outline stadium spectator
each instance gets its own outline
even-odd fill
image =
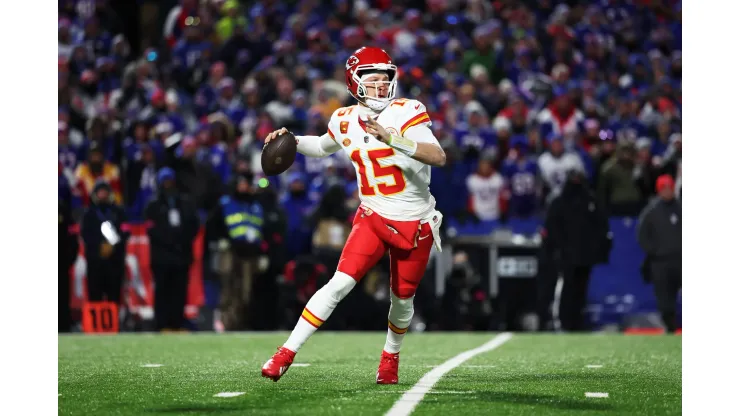
[[[479,163],[477,171],[468,176],[466,180],[466,184],[469,197],[469,209],[477,218],[483,221],[499,220],[506,210],[507,196],[504,180],[501,174],[494,169],[494,163],[492,158],[482,158]]]
[[[510,196],[508,206],[510,217],[523,218],[529,218],[536,214],[538,210],[538,201],[540,190],[540,182],[538,165],[535,160],[529,155],[527,151],[529,147],[525,136],[520,135],[512,138],[511,143],[512,147],[502,167],[502,173],[506,181],[507,194]]]
[[[163,31],[164,37],[170,47],[174,47],[177,41],[183,33],[189,21],[192,22],[193,17],[198,16],[198,0],[181,0],[179,5],[172,8],[167,15]]]
[[[551,133],[555,133],[570,139],[578,133],[579,124],[583,122],[585,118],[581,110],[577,108],[568,91],[564,88],[559,88],[554,91],[551,103],[537,115],[537,122],[540,125],[542,137],[546,137]]]
[[[206,28],[201,23],[200,17],[195,17],[189,16],[185,21],[186,25],[184,29],[185,37],[176,43],[172,52],[173,76],[176,82],[186,90],[189,94],[193,94],[202,81],[203,74],[210,65],[210,60],[212,52],[213,46],[206,38],[205,34]]]
[[[526,134],[528,124],[532,121],[534,114],[527,106],[523,99],[519,94],[514,92],[510,94],[508,101],[508,106],[504,107],[497,115],[493,122],[494,129],[495,129],[500,138],[501,133],[509,130],[511,134]],[[500,128],[496,126],[501,126]]]
[[[81,222],[81,235],[84,245],[87,264],[87,300],[91,302],[106,300],[117,304],[121,303],[121,294],[125,272],[126,245],[130,232],[123,209],[117,204],[112,188],[104,179],[97,179],[90,195],[90,204],[84,212]]]
[[[228,242],[229,249],[222,257],[224,274],[221,289],[220,311],[225,330],[243,330],[247,328],[248,313],[253,297],[253,287],[260,272],[258,268],[258,258],[262,254],[265,237],[263,231],[265,212],[262,206],[256,198],[253,184],[254,178],[250,172],[236,176],[233,182],[231,193],[222,197],[219,202],[220,208],[219,216],[222,227],[220,233]]]
[[[669,140],[670,145],[663,154],[660,163],[663,171],[673,177],[677,177],[681,166],[682,156],[682,137],[680,133],[673,133]]]
[[[474,48],[465,52],[462,63],[462,71],[466,76],[470,75],[471,69],[476,65],[481,65],[487,73],[489,79],[497,84],[503,77],[503,72],[500,66],[496,52],[491,43],[492,27],[483,25],[476,28],[472,34]]]
[[[247,22],[244,16],[239,14],[240,10],[239,2],[236,0],[226,0],[221,7],[221,13],[224,15],[218,21],[216,25],[216,30],[220,43],[223,43],[232,37],[237,27],[244,28],[247,26]]]
[[[583,143],[589,145],[588,152],[591,158],[591,163],[594,176],[591,181],[593,187],[597,189],[603,167],[606,162],[612,159],[616,150],[616,143],[613,132],[609,130],[600,130],[598,133],[598,137],[586,136]]]
[[[78,237],[72,230],[74,223],[72,216],[72,211],[68,201],[60,197],[58,204],[59,217],[58,226],[58,326],[58,332],[70,332],[72,321],[70,305],[70,269],[75,262],[78,254],[79,245]]]
[[[199,162],[210,165],[214,173],[219,177],[220,183],[225,184],[229,182],[232,168],[227,146],[233,139],[233,127],[226,117],[222,113],[217,113],[212,117],[208,123],[201,124],[197,132],[198,149],[196,157]]]
[[[598,264],[607,262],[611,248],[611,238],[609,232],[608,217],[597,201],[593,192],[589,189],[585,173],[581,170],[572,169],[567,172],[566,182],[561,193],[553,199],[547,211],[544,227],[546,235],[545,246],[563,277],[562,296],[560,304],[559,317],[562,329],[569,331],[582,331],[587,329],[584,315],[587,298],[588,288],[592,267]]]
[[[636,144],[637,153],[636,158],[635,172],[634,174],[644,200],[647,201],[655,192],[654,184],[659,174],[659,169],[655,165],[651,153],[651,139],[644,137],[638,140]]]
[[[459,147],[463,149],[464,159],[469,166],[471,171],[475,170],[477,166],[477,161],[481,155],[489,155],[496,150],[496,135],[487,123],[487,115],[482,105],[476,101],[470,101],[465,106],[463,111],[465,122],[459,123],[455,131],[456,140]]]
[[[80,163],[75,172],[75,182],[77,185],[77,190],[82,199],[84,207],[89,205],[98,179],[102,179],[110,189],[111,197],[116,205],[122,204],[122,198],[120,178],[120,172],[117,166],[113,163],[106,160],[103,151],[97,142],[92,142],[88,151],[88,162]]]
[[[188,196],[196,205],[203,215],[210,212],[217,206],[218,200],[222,194],[223,184],[221,179],[208,162],[202,162],[197,159],[198,145],[195,138],[186,135],[179,144],[175,143],[167,148],[165,165],[171,167],[175,173],[177,189],[183,194]]]
[[[145,209],[147,204],[157,192],[157,166],[155,153],[152,147],[149,143],[145,142],[141,144],[134,144],[135,148],[128,148],[132,152],[131,158],[127,160],[128,164],[126,169],[127,177],[126,200],[130,202],[127,207],[128,218],[140,220],[143,219]]]
[[[551,132],[546,136],[547,150],[540,155],[538,159],[538,167],[543,179],[545,189],[543,193],[546,197],[546,201],[549,202],[561,192],[566,180],[567,172],[571,170],[585,171],[582,160],[578,155],[571,151],[566,151],[563,136],[559,133],[555,132]]]
[[[682,285],[682,215],[681,204],[675,197],[675,183],[672,177],[668,175],[661,175],[656,182],[656,190],[658,194],[642,212],[639,218],[637,239],[646,254],[642,269],[643,276],[646,282],[653,284],[659,311],[668,333],[673,333],[677,330],[676,313],[676,299]]]
[[[636,151],[634,145],[629,142],[620,142],[617,147],[615,156],[603,165],[597,191],[600,202],[611,216],[634,216],[638,215],[645,201],[637,182],[639,172],[636,160]]]
[[[194,203],[186,196],[179,192],[176,186],[176,173],[170,168],[166,167],[157,171],[157,193],[145,208],[145,216],[149,241],[151,265],[155,284],[154,302],[156,329],[160,331],[180,330],[185,328],[184,319],[184,310],[186,301],[190,267],[193,261],[193,244],[199,228],[199,221]]]
[[[82,149],[72,144],[69,136],[70,134],[70,128],[66,121],[62,121],[60,120],[58,124],[58,152],[59,162],[62,168],[64,174],[70,182],[74,182],[74,173],[80,160],[82,159]]]

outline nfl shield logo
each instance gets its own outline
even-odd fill
[[[369,143],[369,136],[364,136],[364,141],[366,144]]]

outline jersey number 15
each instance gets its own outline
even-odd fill
[[[360,178],[360,191],[362,195],[369,196],[376,195],[375,187],[379,193],[387,196],[399,193],[405,189],[406,185],[402,170],[396,165],[385,166],[381,166],[377,160],[395,155],[393,148],[380,149],[368,150],[367,153],[372,165],[372,174],[376,179],[381,177],[392,176],[393,180],[393,184],[389,185],[384,183],[379,183],[374,187],[370,185],[367,176],[367,170],[360,153],[359,149],[354,150],[351,155],[351,158],[357,165]]]

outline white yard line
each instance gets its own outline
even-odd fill
[[[497,366],[493,365],[461,365],[460,368],[494,368]],[[434,368],[437,366],[435,365],[425,365],[422,367],[429,368]]]
[[[609,394],[605,392],[585,392],[585,397],[590,398],[608,398],[609,396]]]
[[[444,375],[462,364],[466,361],[481,353],[487,352],[499,347],[512,338],[512,333],[503,333],[498,335],[488,342],[476,348],[461,353],[433,369],[422,377],[412,388],[405,392],[401,398],[397,400],[390,410],[386,414],[386,416],[405,416],[410,415],[423,398]]]
[[[245,393],[245,392],[221,392],[216,394],[212,397],[227,398],[235,397],[246,394]]]

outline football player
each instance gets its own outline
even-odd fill
[[[414,295],[427,266],[432,246],[441,251],[440,230],[442,215],[435,207],[435,199],[429,191],[431,166],[445,166],[445,154],[430,128],[431,121],[424,105],[417,100],[396,98],[397,68],[384,50],[374,47],[364,47],[355,51],[346,61],[346,84],[349,92],[357,101],[357,105],[338,109],[331,115],[327,133],[322,136],[296,136],[298,152],[311,157],[325,157],[343,149],[355,168],[361,204],[354,218],[351,232],[346,242],[336,271],[330,281],[312,296],[287,341],[263,366],[261,375],[276,381],[288,370],[297,352],[306,341],[329,317],[338,304],[367,272],[388,252],[391,264],[391,298],[387,335],[376,377],[377,384],[397,384],[398,378],[399,350],[414,313],[413,303]],[[284,128],[268,134],[265,143],[288,130]]]

